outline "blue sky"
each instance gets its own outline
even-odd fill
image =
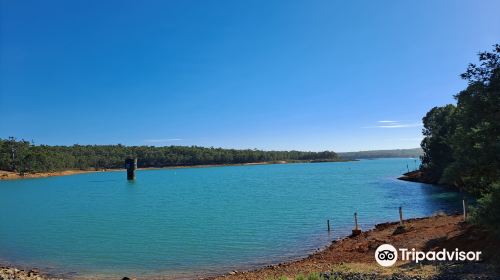
[[[91,1],[16,1],[0,0],[1,31],[0,36],[0,137],[16,136],[42,144],[60,144],[193,145],[238,148],[320,150],[346,151],[417,147],[421,139],[421,118],[432,107],[454,102],[452,97],[467,84],[458,78],[469,62],[475,62],[478,51],[491,49],[491,45],[500,42],[500,1]]]

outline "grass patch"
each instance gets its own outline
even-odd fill
[[[345,264],[334,264],[328,272],[330,273],[330,280],[341,280],[349,274],[370,275],[377,275],[378,278],[382,279],[385,277],[389,277],[392,275],[399,275],[403,274],[409,276],[418,276],[424,278],[429,278],[437,275],[441,273],[439,266],[433,265],[425,265],[410,263],[403,264],[399,266],[391,267],[387,268],[381,267],[376,264],[356,263],[349,263]],[[312,272],[314,273],[299,274],[294,277],[290,277],[282,276],[278,278],[269,278],[266,280],[323,280],[325,279],[320,272]]]

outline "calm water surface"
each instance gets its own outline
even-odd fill
[[[136,182],[126,182],[124,172],[91,173],[71,176],[9,181],[0,181],[0,262],[50,269],[61,272],[75,272],[79,275],[123,276],[128,275],[141,276],[158,273],[170,275],[174,277],[223,272],[233,269],[243,269],[300,257],[327,244],[332,240],[347,235],[353,226],[353,212],[358,211],[361,228],[367,229],[377,223],[398,219],[398,207],[403,206],[406,218],[429,215],[439,210],[456,211],[460,209],[460,195],[433,186],[396,180],[399,175],[415,165],[414,159],[378,159],[336,163],[292,164],[173,169],[138,171]],[[331,219],[334,234],[327,234],[326,219]]]

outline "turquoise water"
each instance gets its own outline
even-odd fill
[[[357,210],[362,228],[367,229],[377,223],[398,219],[398,207],[403,206],[405,218],[429,215],[439,210],[450,211],[460,210],[460,195],[433,186],[396,180],[399,175],[415,165],[414,159],[378,159],[352,162],[240,166],[152,170],[138,171],[136,181],[127,183],[125,172],[108,172],[36,179],[0,181],[0,262],[5,262],[85,275],[113,276],[162,274],[177,277],[223,272],[233,269],[243,269],[300,257],[328,244],[332,240],[348,234],[353,226],[353,213]],[[327,234],[326,219],[331,219],[333,233]]]

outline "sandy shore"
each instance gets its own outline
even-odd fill
[[[356,237],[348,237],[334,242],[327,248],[297,261],[273,265],[251,271],[240,272],[233,271],[221,276],[211,277],[206,277],[207,280],[234,280],[238,279],[251,280],[265,280],[286,277],[281,279],[294,279],[298,275],[306,275],[310,273],[325,273],[337,279],[459,279],[500,279],[497,266],[500,262],[500,257],[495,252],[500,246],[500,240],[479,228],[468,223],[463,223],[461,215],[439,215],[430,217],[410,220],[405,221],[405,232],[398,234],[393,234],[399,223],[386,223],[377,225],[374,229],[367,231]],[[383,268],[374,261],[374,250],[380,245],[385,243],[393,245],[397,248],[413,248],[424,251],[445,249],[452,250],[458,248],[465,251],[482,251],[482,257],[480,262],[459,263],[440,263],[436,262],[419,264],[399,261],[392,268]],[[15,268],[0,268],[0,279],[10,279],[36,280],[54,279],[35,271],[26,271],[18,270],[14,276]],[[135,279],[167,279],[168,275],[144,278],[139,277]],[[135,276],[127,276],[134,280]]]
[[[22,176],[19,173],[15,172],[0,170],[0,180],[11,180],[18,179],[37,178],[41,178],[57,176],[65,176],[79,174],[99,172],[108,172],[125,171],[125,169],[104,169],[100,170],[70,170],[49,172],[27,173]],[[181,166],[156,167],[138,168],[138,170],[149,170],[168,169],[191,168],[202,168],[213,167],[234,166],[258,165],[281,164],[296,163],[298,162],[277,161],[273,162],[258,162],[252,163],[230,164],[221,164],[203,165]]]
[[[31,173],[27,173],[22,176],[19,173],[15,172],[0,170],[0,180],[26,179],[29,178],[40,178],[56,176],[65,176],[79,174],[97,172],[102,172],[102,171],[90,170],[69,170],[63,171],[49,172]],[[109,170],[104,170],[104,171],[108,171]]]

